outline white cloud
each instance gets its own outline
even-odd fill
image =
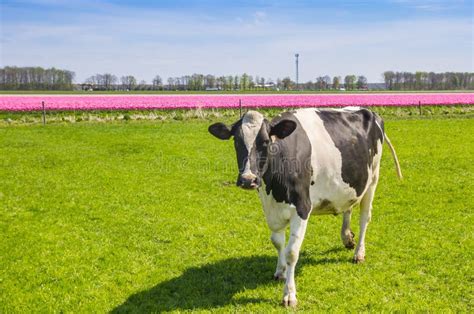
[[[459,8],[459,6],[464,4],[464,0],[392,0],[393,3],[423,11],[440,12],[444,10],[450,10],[454,9]]]

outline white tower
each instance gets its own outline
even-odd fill
[[[298,61],[299,55],[299,53],[297,53],[295,54],[296,62],[296,89],[298,89],[299,79],[299,72],[298,65],[299,59]]]

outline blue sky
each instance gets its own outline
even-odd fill
[[[390,0],[370,1],[366,0],[330,1],[251,1],[243,0],[227,1],[167,0],[163,1],[89,0],[1,0],[0,65],[59,67],[75,71],[77,83],[96,73],[110,72],[120,76],[130,74],[149,82],[157,73],[164,78],[195,73],[223,75],[247,73],[273,79],[286,76],[294,77],[294,52],[300,52],[300,81],[315,80],[316,76],[354,74],[367,76],[370,82],[381,82],[381,73],[386,70],[413,71],[474,71],[473,0]]]

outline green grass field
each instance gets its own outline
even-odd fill
[[[196,119],[187,121],[141,121],[61,123],[46,125],[2,125],[0,129],[0,312],[160,312],[164,311],[259,312],[286,311],[280,306],[283,284],[272,280],[276,256],[256,193],[240,190],[234,186],[237,171],[232,143],[217,140],[206,133],[209,121]],[[311,216],[297,271],[298,309],[309,312],[386,311],[472,312],[474,307],[474,230],[472,225],[474,197],[474,120],[460,118],[419,120],[387,119],[386,129],[397,151],[405,178],[402,182],[397,180],[391,157],[386,147],[374,206],[373,217],[367,233],[367,255],[365,264],[355,265],[350,262],[353,253],[343,248],[339,235],[342,216]],[[358,231],[358,214],[354,214],[353,230]]]

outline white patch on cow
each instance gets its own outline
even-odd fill
[[[259,195],[268,225],[272,233],[271,240],[278,252],[278,260],[276,270],[274,276],[275,279],[285,279],[285,285],[283,299],[283,305],[288,306],[295,306],[297,301],[296,297],[295,274],[295,268],[298,258],[301,246],[303,241],[308,220],[301,219],[297,214],[295,206],[282,202],[280,203],[276,201],[271,193],[268,196],[265,190],[265,183],[259,190]],[[285,241],[285,229],[290,223],[290,234],[287,247],[284,249]]]
[[[249,157],[257,136],[260,130],[263,123],[264,119],[263,115],[258,112],[254,111],[248,111],[243,117],[242,121],[242,125],[243,139],[249,155],[247,156]],[[252,174],[250,167],[250,163],[249,158],[245,164],[243,174]]]
[[[341,107],[341,111],[356,111],[361,110],[361,107],[357,106],[347,106],[342,108]]]
[[[279,231],[285,228],[288,224],[292,215],[297,212],[295,207],[283,202],[277,202],[274,198],[272,193],[268,194],[266,192],[266,187],[264,181],[259,189],[259,195],[265,215],[267,223],[270,229],[275,232]]]
[[[311,164],[313,172],[312,177],[314,184],[310,186],[310,196],[312,204],[314,208],[313,214],[319,214],[340,213],[337,211],[344,211],[349,209],[347,204],[352,200],[360,200],[355,191],[349,184],[343,181],[342,176],[342,156],[326,129],[322,120],[315,112],[314,108],[308,108],[296,111],[295,115],[308,137],[312,147],[311,158]],[[318,209],[318,205],[325,200],[331,203],[330,213],[327,208]]]
[[[372,166],[369,170],[369,175],[368,179],[369,183],[378,182],[378,179],[380,164],[382,156],[382,152],[383,146],[382,140],[378,140],[377,143],[377,154],[375,154],[373,159]]]
[[[373,184],[378,182],[378,176],[382,154],[383,144],[381,140],[377,140],[377,152],[374,156],[371,163],[367,166],[368,170],[368,178],[366,184],[363,191],[361,195],[362,197],[367,193],[369,189]]]
[[[285,257],[287,265],[286,281],[284,289],[283,300],[283,305],[292,307],[296,306],[297,301],[296,297],[295,274],[295,270],[296,264],[298,260],[301,247],[305,234],[308,220],[305,220],[299,217],[296,211],[292,216],[290,222],[290,236],[287,247],[285,249]]]
[[[325,111],[329,111],[330,110],[340,112],[349,112],[361,110],[362,108],[358,106],[346,106],[348,107],[338,108],[324,108]],[[315,110],[320,111],[320,109],[319,108],[315,108],[312,110],[317,109]]]
[[[380,125],[376,119],[375,122],[376,124],[380,130],[382,134],[383,136],[384,134],[384,132],[381,126]]]

